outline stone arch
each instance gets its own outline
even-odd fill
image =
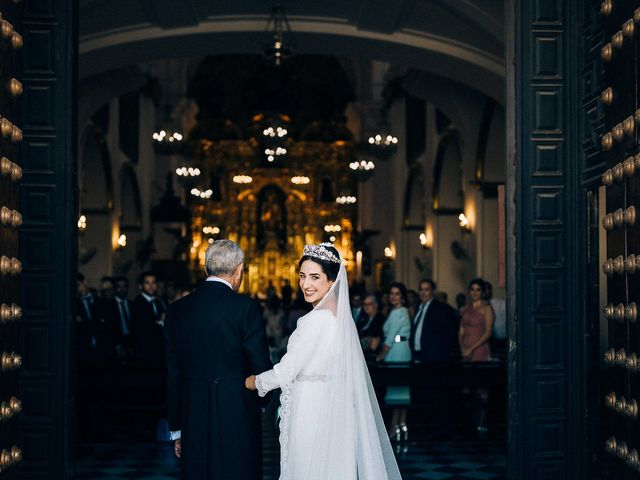
[[[459,133],[454,129],[448,129],[441,138],[438,146],[434,168],[433,179],[433,187],[432,206],[434,213],[454,214],[461,213],[464,208],[464,198],[462,181],[463,177],[463,160]],[[458,180],[458,184],[451,185],[451,180]]]
[[[120,175],[120,225],[122,229],[142,228],[142,211],[140,195],[136,172],[134,168],[129,162],[121,166]]]
[[[85,128],[81,137],[80,148],[79,188],[80,192],[80,203],[82,211],[111,211],[114,207],[114,188],[112,174],[112,162],[106,139],[102,131],[93,124],[88,124]]]

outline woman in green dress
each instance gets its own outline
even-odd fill
[[[406,307],[407,297],[407,290],[404,284],[397,282],[393,282],[388,290],[391,310],[383,328],[385,339],[383,347],[377,359],[381,361],[392,363],[401,363],[410,362],[412,357],[409,340],[411,329],[410,318]],[[399,407],[410,404],[410,391],[409,386],[392,386],[387,389],[385,400],[386,405],[398,405],[393,411],[391,421],[388,427],[389,434],[392,440],[407,440],[408,432],[406,424],[407,411],[406,407]]]

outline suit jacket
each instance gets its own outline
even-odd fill
[[[421,351],[415,351],[413,340],[415,337],[417,326],[416,320],[419,313],[419,309],[412,321],[411,340],[410,344],[414,354],[414,360],[418,360],[423,363],[443,363],[449,361],[451,349],[456,337],[454,309],[447,305],[442,304],[434,299],[429,306],[424,318],[420,341]]]
[[[144,365],[153,366],[162,366],[164,363],[164,342],[163,327],[158,323],[163,317],[165,313],[162,306],[161,302],[156,300],[156,310],[154,311],[152,304],[140,293],[134,299],[131,304],[131,322],[130,331],[133,342],[134,354],[138,361]]]
[[[83,300],[77,297],[76,304],[76,313],[78,320],[76,323],[76,352],[81,366],[94,362],[101,364],[113,357],[115,350],[115,333],[110,322],[108,320],[108,310],[105,300],[92,294],[92,299],[88,306],[88,311]]]
[[[244,385],[245,378],[252,374],[259,374],[270,369],[271,365],[264,324],[259,304],[250,298],[238,294],[220,282],[203,282],[193,293],[171,304],[165,320],[168,419],[170,430],[182,430],[182,478],[190,480],[262,480],[262,446],[260,402],[256,392],[247,390]]]
[[[358,321],[357,326],[359,337],[383,337],[383,326],[385,321],[385,317],[379,312],[374,316],[370,324],[369,322],[369,318],[364,312],[360,317]]]

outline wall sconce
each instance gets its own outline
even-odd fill
[[[461,213],[458,218],[459,218],[459,225],[463,233],[470,233],[471,231],[471,227],[468,219],[464,213]]]
[[[87,219],[85,215],[81,215],[79,218],[77,225],[80,234],[84,233],[87,227]]]
[[[121,234],[118,239],[117,242],[116,250],[120,251],[121,250],[125,248],[127,243],[127,238],[125,234]]]
[[[392,247],[387,246],[384,250],[384,255],[387,259],[392,260],[394,256],[393,251],[391,248]]]
[[[428,234],[423,232],[419,235],[419,239],[421,244],[424,249],[428,250],[432,248],[433,246],[433,241],[432,237]]]

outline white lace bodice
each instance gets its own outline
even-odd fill
[[[327,381],[329,376],[326,370],[331,356],[335,354],[332,347],[335,343],[333,340],[337,331],[335,316],[328,310],[314,310],[299,319],[296,329],[290,337],[286,353],[281,360],[273,369],[258,376],[256,382],[260,396],[264,396],[267,392],[276,388],[284,388],[296,381]]]

